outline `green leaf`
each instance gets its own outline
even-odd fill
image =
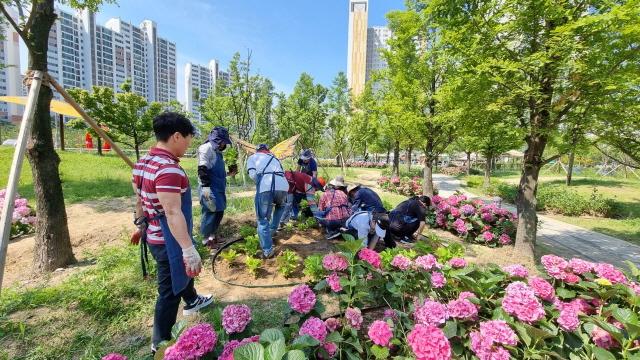
[[[336,343],[344,341],[343,340],[343,339],[340,333],[341,332],[335,331],[331,333],[326,337],[325,342],[332,342]]]
[[[576,294],[574,291],[568,290],[564,288],[557,288],[556,291],[557,296],[564,299],[571,299],[575,298]]]
[[[264,349],[262,345],[258,343],[249,343],[235,349],[233,354],[235,360],[264,360]]]
[[[512,324],[516,329],[516,330],[520,336],[520,338],[524,341],[528,348],[531,344],[531,338],[527,332],[526,328],[520,323],[516,322]]]
[[[272,329],[267,329],[262,332],[260,336],[260,342],[267,343],[272,343],[276,341],[281,339],[284,340],[284,336],[282,332],[278,329]]]
[[[387,359],[389,356],[389,349],[385,347],[383,347],[376,345],[372,345],[371,350],[372,354],[374,355],[376,359]]]
[[[287,352],[286,357],[287,360],[306,360],[306,357],[303,351],[299,350],[291,350]]]
[[[546,331],[532,326],[527,324],[522,324],[525,328],[527,332],[531,337],[531,338],[536,340],[536,341],[554,337],[554,334],[550,333]]]
[[[269,360],[281,360],[284,355],[285,355],[286,349],[284,337],[273,342],[267,347],[266,352],[266,359]]]
[[[291,345],[292,350],[293,349],[302,349],[310,347],[319,346],[320,342],[314,338],[308,335],[304,335],[295,339]]]
[[[181,334],[185,329],[187,325],[187,322],[183,320],[181,320],[173,326],[171,331],[172,339],[178,339]]]
[[[598,347],[594,347],[593,349],[593,353],[595,356],[597,360],[615,360],[616,358],[612,353],[602,348]]]
[[[457,335],[457,325],[455,321],[448,321],[443,329],[444,335],[449,339]]]
[[[630,309],[622,308],[617,308],[613,310],[613,316],[619,321],[624,324],[636,324],[638,323],[638,319],[637,314],[636,314],[632,311]]]

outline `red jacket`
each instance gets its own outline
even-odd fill
[[[289,184],[288,193],[302,193],[302,194],[306,193],[308,186],[311,186],[312,182],[312,177],[306,174],[299,171],[285,171],[285,177]]]

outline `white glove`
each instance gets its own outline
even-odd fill
[[[202,187],[201,189],[201,193],[204,198],[209,199],[211,198],[211,191],[210,187]]]
[[[202,265],[201,257],[193,245],[189,247],[182,249],[183,259],[185,266],[187,274],[192,277],[197,275],[200,273]]]

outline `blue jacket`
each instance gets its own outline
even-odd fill
[[[360,187],[354,191],[353,197],[351,198],[352,208],[353,212],[364,210],[370,212],[385,212],[387,211],[384,207],[381,199],[376,192],[368,188],[364,187]]]

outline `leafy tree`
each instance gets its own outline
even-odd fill
[[[285,139],[299,133],[301,138],[297,142],[304,148],[317,149],[321,142],[326,127],[327,113],[327,107],[325,103],[328,91],[325,87],[320,84],[314,84],[313,78],[308,73],[302,73],[296,84],[292,93],[278,111],[277,124],[280,131],[280,137]]]
[[[264,78],[255,79],[257,84],[256,86],[257,90],[254,96],[253,107],[255,110],[255,130],[252,137],[252,142],[257,144],[262,143],[271,144],[275,144],[276,135],[274,132],[274,126],[272,113],[274,93],[274,87],[270,79]]]
[[[545,155],[545,150],[551,139],[558,133],[571,130],[578,116],[570,116],[597,97],[607,93],[608,89],[629,82],[627,67],[637,59],[640,15],[640,3],[636,0],[617,2],[586,1],[576,2],[522,2],[513,0],[451,2],[421,1],[440,31],[441,39],[447,44],[446,51],[468,75],[465,79],[468,86],[477,81],[490,81],[494,98],[492,106],[507,113],[516,113],[518,127],[522,130],[527,145],[517,201],[519,217],[516,247],[519,252],[533,256],[537,229],[536,196],[539,172],[542,166],[560,157],[563,154]],[[593,125],[583,124],[587,129]]]
[[[352,111],[350,94],[346,75],[342,72],[339,72],[333,81],[332,86],[329,90],[327,103],[328,113],[328,134],[331,141],[331,153],[338,158],[342,173],[345,174],[345,159],[349,141],[348,137],[349,133],[349,124],[351,120],[351,115]]]
[[[32,172],[36,205],[36,214],[37,218],[35,236],[34,259],[34,268],[35,272],[51,271],[75,262],[70,240],[59,170],[60,159],[54,149],[50,115],[50,103],[53,96],[51,88],[47,86],[41,86],[38,97],[29,141],[30,145],[27,151],[27,156]],[[57,17],[54,11],[54,0],[14,1],[20,17],[19,24],[8,15],[7,7],[8,1],[0,1],[0,11],[26,44],[29,57],[27,71],[47,71],[48,65],[47,55],[50,30]],[[102,2],[113,2],[109,0],[71,0],[67,3],[75,8],[86,8],[95,12]],[[22,6],[29,9],[27,16]]]
[[[372,88],[372,83],[368,81],[362,93],[353,100],[353,109],[351,119],[348,123],[347,133],[349,146],[349,153],[361,153],[364,158],[368,156],[368,151],[387,151],[391,147],[381,143],[385,140],[380,134],[380,115]]]

